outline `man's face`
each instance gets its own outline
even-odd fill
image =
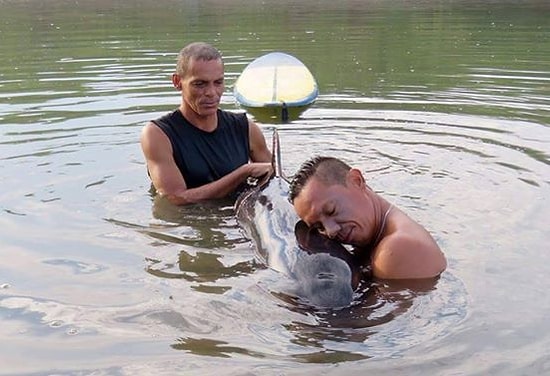
[[[366,187],[362,184],[349,182],[345,185],[335,184],[328,186],[322,183],[313,176],[305,185],[298,196],[294,200],[294,207],[299,217],[311,227],[316,228],[323,234],[342,243],[358,246],[364,246],[368,245],[373,233],[374,223],[373,219],[374,213],[372,202],[366,193]]]
[[[224,69],[221,59],[205,61],[207,60],[201,60],[191,59],[189,63],[188,69],[184,77],[179,77],[181,85],[183,98],[183,104],[186,110],[191,110],[199,116],[208,116],[216,113],[224,90]]]

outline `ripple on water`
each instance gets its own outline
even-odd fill
[[[8,373],[77,372],[103,366],[105,374],[176,373],[182,370],[221,372],[270,374],[296,370],[295,374],[328,372],[325,363],[356,362],[357,373],[378,366],[386,374],[397,374],[413,363],[416,374],[498,373],[543,374],[548,371],[545,285],[548,280],[547,230],[550,153],[548,35],[543,2],[481,1],[447,2],[374,2],[300,2],[293,11],[274,2],[248,2],[241,8],[222,1],[169,4],[175,11],[167,12],[165,2],[82,2],[79,7],[68,7],[66,2],[9,2],[2,2],[3,34],[0,82],[1,170],[4,177],[1,198],[2,257],[0,295],[0,327]],[[450,266],[435,285],[426,287],[393,286],[379,282],[362,290],[352,306],[337,310],[314,310],[282,297],[281,276],[257,264],[248,243],[240,233],[230,209],[202,206],[187,209],[168,207],[148,193],[150,185],[139,147],[139,131],[143,123],[176,106],[180,96],[169,84],[176,52],[183,40],[207,37],[223,48],[228,83],[221,103],[224,108],[237,111],[230,87],[246,63],[264,51],[283,45],[305,61],[318,80],[321,93],[316,103],[295,122],[278,125],[285,171],[291,176],[306,157],[320,154],[337,156],[362,170],[371,186],[428,228],[446,253]],[[273,22],[258,24],[258,16],[268,10]],[[366,358],[401,360],[396,362],[360,362]],[[260,124],[268,139],[274,124]],[[303,363],[321,363],[323,368],[307,367]],[[184,39],[175,32],[186,24]],[[256,369],[250,361],[267,360]],[[292,15],[293,29],[284,28]]]
[[[312,363],[331,363],[369,358],[389,358],[402,355],[404,351],[440,339],[453,332],[454,328],[463,321],[467,313],[466,291],[461,281],[448,272],[444,273],[437,283],[419,284],[415,286],[375,284],[364,290],[351,306],[339,309],[318,310],[301,305],[280,295],[276,287],[281,285],[281,275],[269,270],[262,270],[251,278],[257,281],[253,286],[244,286],[244,290],[234,287],[222,297],[211,298],[205,307],[187,306],[184,315],[190,314],[191,322],[199,317],[212,328],[215,323],[225,323],[211,332],[193,333],[188,330],[172,345],[176,349],[196,354],[225,357],[240,354],[261,358],[283,359]],[[174,300],[182,305],[181,297],[175,296]]]
[[[301,308],[302,314],[311,315],[315,318],[315,324],[296,320],[284,327],[294,336],[293,342],[302,345],[302,350],[318,348],[329,352],[334,351],[341,355],[345,353],[373,357],[385,358],[397,356],[406,350],[424,343],[432,342],[450,333],[456,325],[463,321],[467,313],[466,292],[462,282],[447,271],[437,282],[407,283],[396,282],[391,284],[375,283],[362,291],[353,304],[348,307],[335,310],[308,310]],[[294,311],[297,307],[289,307]]]

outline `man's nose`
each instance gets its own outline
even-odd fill
[[[210,84],[206,87],[205,91],[205,95],[210,96],[208,97],[216,96],[217,94],[217,88],[215,84]]]
[[[215,90],[214,85],[210,84],[205,88],[204,94],[208,96],[212,96],[215,92]]]

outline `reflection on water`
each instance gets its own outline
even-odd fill
[[[550,33],[547,1],[339,1],[274,2],[270,1],[141,1],[129,3],[96,0],[78,4],[62,0],[27,2],[0,1],[0,171],[4,177],[0,197],[0,350],[1,374],[172,374],[192,369],[202,374],[301,374],[305,373],[444,374],[547,374],[550,339],[545,313],[550,305],[544,298],[549,282],[547,245],[550,184]],[[152,195],[138,141],[143,123],[175,108],[179,100],[169,81],[177,51],[193,39],[214,42],[223,52],[226,65],[226,92],[221,103],[225,109],[239,111],[231,93],[238,74],[253,59],[273,49],[294,54],[310,68],[320,87],[319,99],[294,122],[276,125],[257,116],[268,140],[275,125],[279,129],[285,172],[290,176],[307,157],[320,154],[337,156],[363,170],[370,186],[428,228],[447,255],[450,267],[433,285],[419,286],[377,282],[360,288],[351,306],[338,310],[314,310],[288,294],[290,281],[259,263],[234,218],[233,203],[225,200],[181,208]]]
[[[199,339],[193,338],[179,338],[177,343],[172,345],[173,348],[177,350],[184,350],[197,355],[229,358],[235,354],[243,354],[249,356],[261,358],[265,357],[264,355],[255,351],[235,346],[231,346],[229,342],[220,341],[204,338]]]
[[[173,206],[168,200],[156,195],[153,200],[152,215],[159,220],[153,231],[149,231],[148,235],[162,241],[198,247],[230,249],[243,242],[234,214],[232,201],[226,200],[216,200],[211,202],[181,207]],[[171,229],[177,231],[177,235]]]
[[[214,282],[220,279],[232,277],[236,277],[242,274],[248,274],[254,271],[254,267],[252,262],[241,262],[230,266],[226,266],[219,260],[223,255],[203,252],[197,252],[194,256],[184,251],[181,251],[177,262],[178,272],[171,272],[170,270],[175,265],[165,264],[160,268],[154,266],[161,260],[147,260],[152,264],[147,269],[148,272],[154,275],[165,278],[182,278],[192,282]]]

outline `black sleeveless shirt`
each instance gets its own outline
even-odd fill
[[[188,188],[194,188],[217,180],[231,172],[249,161],[249,145],[248,120],[245,113],[237,114],[221,110],[217,110],[218,123],[217,128],[212,132],[206,132],[197,128],[187,121],[178,109],[153,121],[168,137],[172,146],[174,159],[185,181]]]

